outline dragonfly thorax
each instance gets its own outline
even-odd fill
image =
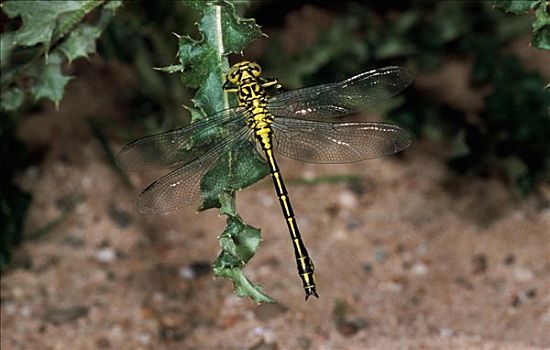
[[[247,109],[259,107],[264,108],[267,104],[268,96],[264,89],[259,82],[255,81],[251,81],[241,85],[238,88],[238,95],[239,105]]]

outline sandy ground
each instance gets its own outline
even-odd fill
[[[141,217],[133,208],[136,195],[153,178],[132,174],[135,190],[125,189],[84,120],[89,115],[106,115],[116,119],[117,87],[93,86],[83,78],[71,83],[68,94],[58,113],[49,108],[25,119],[19,134],[33,148],[49,145],[42,162],[27,169],[19,179],[23,187],[35,195],[25,229],[32,232],[59,216],[71,198],[81,195],[83,199],[63,223],[44,236],[25,243],[17,253],[15,267],[3,274],[1,282],[1,349],[467,349],[550,349],[550,187],[546,186],[524,202],[515,199],[497,179],[457,178],[444,167],[444,151],[437,146],[419,141],[401,156],[342,166],[324,166],[301,163],[280,157],[280,165],[288,183],[291,179],[350,173],[362,177],[359,183],[287,184],[307,246],[315,262],[320,299],[305,302],[286,228],[269,178],[238,194],[238,209],[248,223],[261,228],[265,240],[246,270],[247,276],[280,302],[261,306],[233,295],[230,282],[213,278],[208,266],[218,255],[217,235],[224,229],[224,219],[213,210],[197,214],[191,208],[155,217]],[[89,104],[90,93],[97,97],[97,103]],[[113,140],[112,146],[118,149],[122,144]]]

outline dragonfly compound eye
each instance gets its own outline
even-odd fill
[[[231,84],[236,84],[239,82],[241,73],[240,72],[238,69],[236,70],[232,68],[231,68],[227,74],[227,78]]]
[[[256,63],[250,63],[249,67],[250,67],[251,74],[255,77],[259,77],[261,75],[262,71],[261,66]]]

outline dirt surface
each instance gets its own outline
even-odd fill
[[[213,277],[208,267],[219,252],[217,238],[225,224],[214,210],[196,214],[191,208],[155,217],[138,216],[133,207],[136,196],[153,176],[131,175],[136,188],[128,190],[107,160],[97,140],[92,135],[85,118],[91,115],[105,115],[117,120],[117,86],[94,85],[85,76],[72,83],[58,113],[50,107],[25,119],[19,134],[31,148],[39,149],[49,144],[42,161],[20,175],[20,184],[35,196],[26,225],[26,232],[33,232],[60,216],[75,198],[82,198],[63,223],[39,238],[26,242],[17,253],[15,267],[3,274],[1,282],[2,349],[463,349],[550,349],[550,186],[543,187],[527,201],[516,200],[498,179],[457,178],[444,167],[444,151],[436,145],[418,142],[401,156],[341,166],[320,166],[279,158],[305,241],[315,262],[320,299],[305,301],[288,236],[269,178],[238,194],[238,209],[246,222],[262,229],[264,242],[246,270],[247,276],[280,303],[261,306],[233,295],[231,283]],[[307,185],[292,184],[292,179],[354,173],[361,181]],[[95,96],[97,103],[89,104],[89,95]],[[113,142],[112,146],[118,150],[122,143]]]

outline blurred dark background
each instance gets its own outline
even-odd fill
[[[550,198],[547,185],[550,178],[550,94],[545,87],[550,80],[549,52],[532,46],[534,10],[513,13],[491,1],[279,1],[239,1],[235,5],[241,17],[254,18],[268,36],[252,43],[242,55],[230,55],[231,62],[247,59],[260,62],[267,77],[277,77],[285,89],[337,81],[370,69],[390,65],[403,65],[414,71],[416,83],[382,109],[385,118],[410,130],[419,143],[438,150],[436,161],[443,162],[453,175],[448,184],[450,191],[460,192],[456,185],[484,179],[503,183],[514,201],[534,200],[539,211],[548,210]],[[62,72],[72,78],[58,107],[46,99],[32,99],[27,92],[24,102],[12,110],[2,110],[0,120],[1,193],[0,198],[0,260],[3,273],[10,266],[17,268],[30,264],[27,259],[14,259],[18,248],[24,240],[36,240],[56,231],[87,198],[83,192],[64,197],[56,190],[50,200],[56,209],[45,218],[28,217],[29,207],[48,207],[46,201],[34,202],[33,183],[38,176],[57,170],[49,167],[48,159],[55,153],[65,165],[70,164],[62,156],[81,158],[77,144],[65,144],[57,138],[65,128],[75,135],[92,135],[118,184],[131,187],[128,175],[117,169],[114,159],[118,146],[139,137],[183,126],[191,119],[184,105],[191,106],[194,92],[184,87],[178,74],[169,74],[151,69],[176,63],[177,39],[172,33],[198,38],[197,13],[179,1],[126,1],[104,29],[97,42],[97,52],[88,58],[63,63]],[[20,57],[29,57],[29,48],[14,50],[8,65],[2,65],[2,75],[27,63]],[[22,26],[21,16],[11,18],[2,10],[2,36]],[[10,82],[23,90],[33,86],[33,77],[24,76]],[[81,20],[85,23],[96,23],[99,15],[91,11]],[[123,226],[128,217],[116,210],[109,211]],[[77,168],[86,170],[83,157]],[[75,110],[84,115],[76,118]],[[53,122],[51,129],[43,126]]]
[[[388,108],[387,118],[409,129],[420,139],[427,139],[445,148],[447,165],[459,174],[501,178],[517,196],[530,195],[538,184],[548,179],[550,163],[549,91],[544,89],[549,77],[547,54],[530,46],[532,16],[511,14],[495,7],[492,2],[420,1],[359,2],[355,1],[289,1],[257,1],[237,3],[237,9],[245,17],[255,18],[269,38],[259,39],[244,52],[244,57],[262,63],[267,76],[277,76],[286,89],[335,81],[372,68],[398,64],[411,68],[417,76],[416,84]],[[126,2],[98,40],[97,54],[89,60],[78,60],[64,69],[77,79],[81,72],[102,71],[106,79],[128,79],[123,91],[119,91],[125,117],[118,120],[109,120],[103,116],[95,116],[95,130],[126,140],[180,126],[189,119],[182,104],[190,105],[191,93],[182,87],[177,76],[155,71],[150,67],[162,67],[175,63],[176,41],[172,32],[197,36],[196,15],[181,2],[169,1],[155,2],[132,1]],[[27,114],[44,107],[48,102],[27,102],[17,112],[2,112],[2,177],[3,229],[2,242],[2,267],[9,259],[10,247],[21,241],[24,214],[33,194],[22,192],[13,181],[17,171],[39,161],[46,151],[38,149],[29,150],[16,138],[17,125]],[[9,31],[21,25],[20,18],[10,19],[2,12],[2,31]],[[237,55],[232,55],[231,61],[241,60]],[[89,104],[96,103],[91,95]]]

